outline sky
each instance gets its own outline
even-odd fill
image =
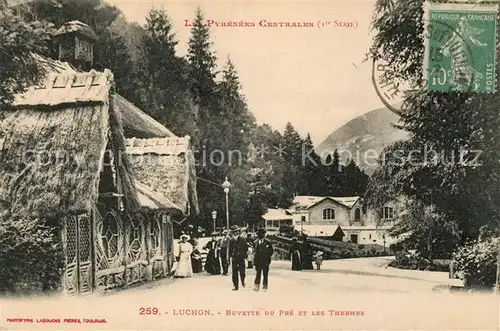
[[[146,15],[151,8],[164,9],[172,20],[179,44],[178,55],[186,54],[190,30],[186,23],[192,21],[197,5],[202,9],[205,19],[217,22],[254,22],[255,27],[225,27],[212,24],[210,28],[211,38],[220,69],[229,55],[235,65],[250,109],[259,123],[267,123],[282,132],[287,122],[291,122],[298,132],[303,136],[310,133],[315,145],[319,144],[332,132],[350,120],[369,111],[383,107],[371,82],[371,61],[363,62],[371,43],[370,22],[375,0],[333,0],[326,2],[245,1],[215,1],[197,2],[193,1],[105,0],[120,8],[128,20],[144,24]],[[268,22],[311,22],[315,27],[261,27],[261,20]],[[352,27],[336,27],[334,21],[351,23]]]

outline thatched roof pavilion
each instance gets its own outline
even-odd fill
[[[175,137],[175,135],[164,126],[145,113],[126,99],[118,94],[114,94],[116,109],[121,115],[124,128],[124,136],[128,138],[147,138],[170,137]]]
[[[89,211],[99,197],[99,180],[105,153],[109,147],[114,151],[124,149],[124,141],[120,116],[115,109],[113,94],[113,75],[108,69],[103,72],[76,72],[67,64],[43,58],[48,72],[46,79],[37,86],[32,86],[24,93],[17,95],[11,109],[3,112],[4,117],[0,122],[0,187],[4,190],[1,199],[9,207],[11,214],[19,214],[50,217],[59,214]],[[122,190],[124,206],[133,210],[140,207],[129,162],[125,158],[116,173],[116,181]]]
[[[193,155],[189,145],[189,138],[178,138],[172,132],[120,95],[112,92],[112,72],[81,72],[70,64],[33,54],[48,72],[46,79],[36,87],[32,87],[22,94],[17,95],[12,108],[0,122],[0,144],[3,148],[0,165],[0,185],[3,189],[0,199],[12,207],[10,212],[49,216],[66,211],[85,210],[98,194],[93,185],[97,185],[102,157],[106,144],[106,125],[112,125],[118,141],[128,136],[127,145],[113,146],[118,150],[134,155],[149,155],[160,160],[156,165],[146,170],[143,165],[134,164],[134,176],[142,183],[135,184],[132,173],[128,173],[123,185],[126,195],[133,198],[128,203],[131,208],[145,207],[151,209],[177,210],[186,215],[199,212],[196,191],[196,178]],[[43,160],[38,162],[46,154],[59,159],[70,156],[73,166],[66,168],[62,166],[52,166]],[[21,158],[35,155],[37,160],[27,169]],[[150,145],[160,142],[161,150],[150,153]],[[130,149],[131,141],[135,141],[134,148]],[[152,181],[153,176],[160,180]],[[126,157],[125,166],[129,165]]]
[[[154,192],[163,196],[174,204],[182,211],[184,215],[199,214],[196,190],[196,177],[194,159],[193,154],[190,148],[190,141],[189,136],[181,138],[175,137],[140,139],[126,139],[126,151],[129,156],[133,166],[133,173],[135,178],[149,188]]]

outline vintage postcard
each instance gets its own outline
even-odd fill
[[[304,1],[42,0],[0,0],[0,330],[500,330],[500,96],[498,91],[499,1],[350,0]]]

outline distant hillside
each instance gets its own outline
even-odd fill
[[[382,149],[396,141],[407,138],[407,132],[394,128],[391,124],[397,124],[399,117],[387,108],[381,108],[369,112],[361,116],[355,118],[336,130],[331,134],[320,144],[316,148],[316,152],[320,155],[327,155],[328,150],[332,152],[337,149],[343,162],[351,155],[357,164],[370,175],[377,165],[373,155],[379,155]]]

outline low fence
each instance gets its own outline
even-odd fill
[[[95,292],[104,292],[109,290],[163,277],[168,274],[173,262],[173,227],[168,215],[152,215],[141,213],[130,214],[123,212],[111,210],[101,216],[95,208],[91,214],[72,215],[64,218],[62,222],[61,238],[65,257],[65,269],[62,281],[64,290],[68,295],[79,294],[87,294]]]

